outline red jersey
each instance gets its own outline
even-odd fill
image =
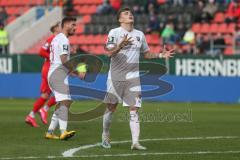
[[[41,93],[46,93],[51,94],[51,91],[49,87],[47,79],[48,75],[48,73],[50,66],[50,58],[49,60],[50,54],[50,46],[52,41],[55,36],[56,35],[51,35],[47,40],[45,44],[41,47],[39,54],[41,57],[45,58],[45,61],[42,67],[42,77],[41,88],[40,86]]]
[[[39,54],[41,57],[45,58],[45,62],[46,61],[50,62],[49,55],[50,57],[50,46],[52,41],[55,36],[56,35],[52,35],[46,40],[45,44],[41,47]]]

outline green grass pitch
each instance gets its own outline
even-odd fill
[[[111,149],[107,150],[97,146],[82,150],[76,152],[72,158],[65,158],[61,157],[63,152],[72,148],[94,144],[101,141],[102,123],[102,118],[86,122],[70,122],[68,126],[69,130],[73,129],[77,131],[77,135],[68,141],[48,140],[43,138],[48,126],[42,124],[37,116],[39,128],[33,128],[24,123],[24,119],[30,110],[34,101],[21,99],[0,99],[0,160],[7,159],[45,159],[49,158],[58,159],[68,159],[115,160],[126,160],[130,159],[135,160],[155,159],[170,160],[191,160],[195,159],[200,160],[240,160],[240,105],[222,104],[194,103],[174,103],[152,102],[144,102],[140,112],[141,116],[141,139],[146,141],[140,142],[149,149],[146,151],[130,151],[130,143],[117,143],[113,144]],[[111,130],[111,140],[119,142],[131,139],[127,112],[127,109],[119,105],[114,117]],[[85,111],[98,103],[91,101],[77,101],[72,106],[72,111]],[[50,119],[53,109],[52,107],[49,117]]]

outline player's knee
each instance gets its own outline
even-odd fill
[[[47,93],[42,93],[41,96],[43,99],[48,99],[49,98],[49,94]]]
[[[67,107],[71,107],[69,106],[73,103],[72,102],[71,100],[65,100],[63,101],[62,101],[58,104],[61,106],[62,105]]]
[[[138,111],[138,107],[132,106],[129,108],[129,111],[136,111],[137,112]]]
[[[109,104],[107,108],[109,111],[114,112],[116,111],[117,104]]]
[[[55,111],[55,113],[59,119],[66,121],[68,120],[68,107],[63,105],[59,105],[59,106]]]
[[[136,110],[131,110],[130,113],[130,123],[131,121],[134,122],[139,122],[139,120],[138,111]]]

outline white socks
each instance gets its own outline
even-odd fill
[[[109,132],[110,127],[112,119],[112,116],[113,112],[112,112],[107,109],[104,115],[103,116],[103,135],[105,135],[109,136],[110,133]]]
[[[48,129],[48,132],[51,134],[53,134],[53,132],[57,127],[59,123],[58,119],[56,114],[54,113],[52,117],[50,125]]]
[[[48,112],[49,108],[50,107],[46,105],[42,108],[47,112]]]
[[[61,134],[65,132],[67,128],[68,121],[63,120],[59,119],[59,126],[61,133]]]
[[[130,111],[130,126],[132,137],[132,144],[135,144],[139,142],[140,129],[139,116],[137,111]],[[103,135],[105,135],[109,136],[110,133],[109,132],[110,127],[112,119],[112,116],[113,112],[112,112],[108,110],[107,110],[103,116]]]
[[[139,116],[137,111],[130,111],[130,126],[132,137],[132,144],[135,144],[139,142],[140,129]]]
[[[67,107],[63,105],[62,105],[58,107],[55,111],[52,117],[52,118],[49,128],[48,132],[53,132],[56,128],[59,123],[59,128],[61,132],[61,134],[65,132],[67,128],[68,120],[68,107]]]
[[[30,117],[35,118],[35,115],[33,111],[32,110],[29,114]]]

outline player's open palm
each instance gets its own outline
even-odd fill
[[[162,57],[165,58],[169,58],[173,57],[173,56],[175,53],[175,48],[167,49],[165,45],[164,45],[162,53]]]
[[[128,36],[129,35],[125,34],[122,40],[119,45],[121,49],[122,48],[126,46],[131,45],[132,45],[133,39],[132,41],[132,37],[128,37]]]

